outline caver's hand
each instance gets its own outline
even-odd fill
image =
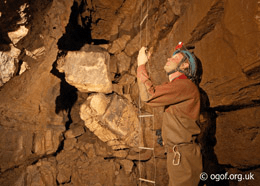
[[[142,47],[139,51],[138,57],[137,60],[138,66],[145,64],[148,62],[148,58],[146,52],[147,48],[146,47]]]

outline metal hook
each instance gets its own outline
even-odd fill
[[[174,158],[173,156],[173,162],[172,162],[174,166],[176,166],[180,164],[181,155],[177,149],[175,144],[173,147]]]

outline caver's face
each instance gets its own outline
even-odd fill
[[[168,73],[177,68],[178,65],[181,61],[183,57],[184,56],[180,53],[178,53],[173,56],[167,59],[167,61],[164,67],[164,70]]]

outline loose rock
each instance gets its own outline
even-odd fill
[[[95,94],[89,97],[85,103],[81,106],[80,113],[81,118],[85,121],[85,125],[98,137],[103,141],[113,148],[116,149],[131,147],[137,147],[139,144],[139,140],[143,141],[138,129],[138,124],[139,122],[137,117],[137,113],[134,108],[129,101],[117,95],[107,96],[101,96],[101,94]],[[101,112],[96,112],[94,108],[95,108],[95,101],[91,101],[94,99],[99,100],[100,103],[103,99],[104,108],[107,108],[103,114],[103,108]],[[106,100],[110,100],[109,102]],[[103,105],[99,104],[97,105]]]
[[[89,48],[85,51],[69,51],[65,58],[58,61],[58,68],[60,72],[64,72],[66,81],[73,86],[75,86],[79,91],[86,92],[99,92],[108,93],[112,92],[112,83],[110,77],[108,66],[110,57],[108,53],[100,49],[93,49]]]

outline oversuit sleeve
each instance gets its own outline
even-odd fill
[[[142,65],[138,67],[137,72],[137,78],[140,96],[142,101],[146,102],[148,105],[153,106],[164,106],[179,103],[187,100],[190,99],[188,90],[183,82],[176,80],[176,81],[157,86],[154,86],[148,75],[146,70],[145,65]]]

